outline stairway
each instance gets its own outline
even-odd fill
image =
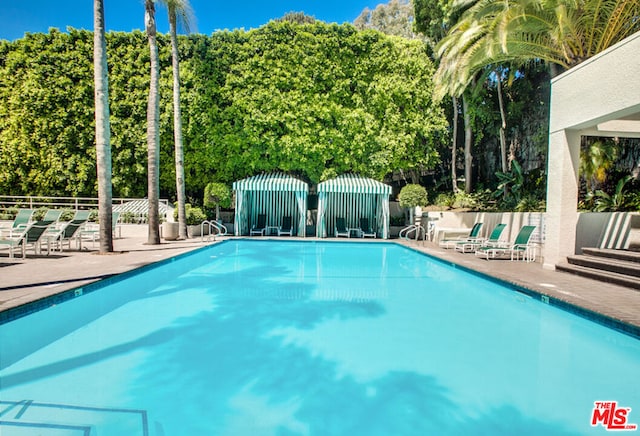
[[[568,256],[566,265],[565,263],[556,265],[556,270],[567,272],[597,280],[639,290],[640,290],[640,252],[635,251],[591,248],[583,248],[583,255]]]

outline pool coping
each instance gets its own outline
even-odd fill
[[[399,240],[378,240],[352,241],[341,239],[335,239],[287,238],[286,242],[313,243],[370,243],[396,245],[410,250],[445,265],[450,266],[506,287],[511,290],[521,293],[541,302],[640,340],[640,327],[610,315],[604,314],[571,302],[567,301],[531,286],[502,277],[498,277],[426,251],[418,246],[414,246]],[[160,260],[133,268],[123,272],[107,275],[103,278],[77,286],[12,307],[0,311],[0,325],[4,324],[47,308],[98,290],[106,286],[126,279],[132,276],[196,254],[212,246],[209,244]],[[218,241],[212,245],[222,244],[237,239],[283,242],[282,238],[237,238],[233,237]]]
[[[139,266],[123,272],[109,275],[101,279],[62,291],[51,295],[45,296],[23,304],[5,309],[0,311],[0,325],[4,324],[31,314],[79,297],[88,293],[94,292],[108,285],[119,282],[133,276],[161,266],[193,255],[214,245],[226,242],[227,241],[220,241],[212,245],[205,245],[189,251],[164,259],[151,263]]]

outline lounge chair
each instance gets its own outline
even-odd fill
[[[465,242],[474,242],[478,240],[480,231],[483,225],[482,221],[477,223],[476,222],[467,236],[462,236],[457,238],[449,239],[444,239],[439,242],[439,247],[447,249],[455,248],[457,244]]]
[[[13,259],[13,252],[15,248],[21,248],[22,258],[26,258],[26,250],[28,246],[32,246],[34,250],[34,254],[39,254],[41,251],[41,243],[46,237],[47,230],[54,221],[46,221],[42,220],[29,224],[25,230],[19,235],[13,238],[4,239],[0,239],[0,248],[9,248],[9,257]],[[47,254],[50,254],[50,246],[47,242]]]
[[[503,232],[507,225],[502,223],[496,225],[492,231],[488,239],[476,238],[478,239],[460,242],[454,246],[455,250],[464,253],[474,252],[474,251],[483,246],[500,246],[500,238]]]
[[[278,229],[278,236],[286,235],[291,236],[292,236],[293,227],[292,222],[292,217],[290,216],[284,216],[282,220],[282,225]]]
[[[250,232],[250,236],[257,235],[263,236],[265,235],[266,227],[266,215],[264,214],[259,214],[257,217],[257,221],[256,225],[251,228]]]
[[[346,237],[350,237],[350,232],[351,231],[346,228],[345,218],[341,217],[337,217],[336,219],[335,230],[335,237],[339,237],[342,236]]]
[[[9,237],[13,236],[13,233],[21,233],[25,229],[32,218],[34,211],[33,209],[19,209],[17,214],[14,219],[13,223],[10,224],[12,225],[0,227],[0,235],[5,231],[9,231]]]
[[[71,248],[71,240],[75,239],[76,241],[77,249],[82,250],[82,245],[81,230],[88,219],[90,213],[87,211],[77,211],[71,221],[65,224],[62,228],[57,230],[54,234],[48,236],[50,244],[54,244],[54,251],[56,245],[62,252],[66,241],[70,250]]]
[[[44,221],[50,221],[57,222],[60,218],[63,212],[61,209],[48,209],[43,218],[41,219]]]
[[[530,261],[535,260],[535,255],[534,246],[529,243],[532,234],[536,226],[523,226],[518,233],[513,243],[485,245],[478,248],[475,252],[476,256],[483,257],[487,260],[508,255],[510,255],[511,260],[518,259],[519,259],[521,253],[523,260]]]
[[[369,223],[369,219],[365,217],[361,217],[359,221],[360,228],[359,231],[360,237],[364,238],[369,237],[376,238],[377,236],[376,232],[372,230],[372,229]]]
[[[95,246],[95,242],[99,239],[100,233],[99,224],[93,223],[90,224],[85,222],[83,228],[81,229],[78,237],[82,239],[92,240],[92,246]],[[118,222],[120,216],[120,212],[112,212],[112,234],[115,239],[116,235],[117,231],[121,238],[121,229]],[[86,211],[78,211],[74,217],[74,220],[79,219],[83,219],[86,213],[87,220],[90,212]]]

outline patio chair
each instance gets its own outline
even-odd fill
[[[9,248],[9,257],[13,259],[13,252],[15,248],[21,248],[22,258],[26,258],[26,250],[28,246],[32,246],[34,250],[34,254],[39,254],[41,251],[41,243],[46,237],[47,230],[54,221],[46,221],[42,220],[29,224],[27,228],[21,234],[14,238],[0,239],[0,248]],[[47,254],[50,254],[50,246],[47,239]]]
[[[292,236],[293,227],[292,222],[292,217],[290,216],[284,216],[282,220],[282,226],[278,228],[278,236],[286,235],[291,236]]]
[[[91,223],[91,227],[86,221],[78,236],[81,239],[86,239],[92,241],[92,246],[95,246],[95,242],[99,239],[100,230],[99,228],[99,224]],[[115,239],[117,232],[120,238],[121,236],[121,228],[118,224],[120,212],[112,212],[112,234]],[[87,220],[90,212],[86,211],[78,211],[74,217],[74,219],[82,219],[86,213]],[[76,218],[79,216],[81,218]]]
[[[513,243],[486,245],[479,248],[475,251],[476,256],[483,257],[487,260],[510,255],[511,260],[518,259],[519,259],[521,253],[523,260],[530,261],[535,260],[535,252],[533,252],[534,246],[529,243],[532,234],[536,226],[523,226],[519,231]]]
[[[376,232],[372,230],[372,229],[369,223],[369,219],[365,217],[361,217],[359,221],[360,229],[359,230],[360,237],[364,238],[369,237],[376,238],[377,236]]]
[[[462,241],[455,245],[455,250],[464,253],[474,252],[474,251],[483,246],[492,246],[500,244],[500,238],[503,232],[507,225],[500,223],[495,226],[490,235],[488,239],[478,238],[474,240]]]
[[[67,242],[70,251],[71,248],[71,240],[75,239],[78,251],[82,249],[82,244],[81,231],[88,218],[88,212],[86,215],[76,213],[73,219],[55,232],[55,234],[48,235],[49,243],[54,245],[54,251],[56,247],[59,247],[59,251],[62,252],[64,248],[64,243]],[[80,215],[80,220],[75,218]]]
[[[9,237],[13,236],[13,233],[16,232],[21,233],[25,229],[32,218],[34,211],[33,209],[19,209],[17,214],[15,217],[13,222],[8,226],[0,226],[0,235],[5,231],[9,231]]]
[[[265,235],[266,227],[266,215],[264,214],[259,214],[257,217],[257,221],[256,225],[251,228],[250,232],[250,236],[257,235],[263,236]]]
[[[439,246],[446,249],[455,248],[458,243],[465,242],[473,242],[478,240],[479,234],[483,224],[482,222],[478,222],[474,224],[474,225],[468,235],[450,239],[444,239],[439,242]]]
[[[41,219],[44,221],[51,221],[55,222],[59,221],[60,218],[63,212],[61,209],[48,209],[43,218]]]
[[[350,232],[346,227],[345,218],[341,217],[337,217],[336,219],[335,230],[335,237],[339,237],[342,236],[346,237],[350,237]]]

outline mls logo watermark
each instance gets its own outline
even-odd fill
[[[636,424],[627,423],[631,411],[631,407],[619,407],[616,401],[595,401],[591,421],[591,426],[595,427],[601,425],[608,431],[634,431],[638,429]]]

